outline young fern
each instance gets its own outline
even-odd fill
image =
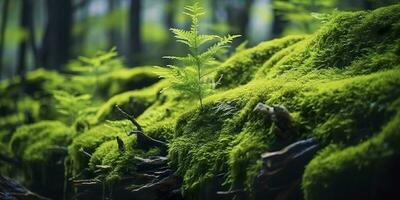
[[[185,44],[188,48],[188,54],[182,57],[174,56],[164,56],[163,58],[174,60],[176,64],[174,65],[167,65],[167,68],[157,67],[157,72],[160,76],[170,81],[170,88],[176,91],[182,95],[191,98],[198,98],[201,108],[203,108],[203,99],[214,90],[216,83],[212,81],[208,78],[215,69],[217,61],[216,61],[215,57],[218,53],[227,49],[234,38],[239,37],[239,35],[230,35],[222,37],[215,35],[199,34],[199,17],[205,14],[204,10],[196,3],[192,6],[186,6],[185,8],[184,14],[190,17],[192,22],[190,30],[184,30],[173,28],[170,29],[179,43]]]

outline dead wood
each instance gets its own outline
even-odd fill
[[[0,199],[9,200],[49,200],[49,198],[44,197],[34,193],[30,191],[13,180],[9,178],[0,175]]]
[[[138,135],[137,136],[137,141],[138,147],[144,149],[148,149],[152,147],[159,147],[162,153],[166,154],[168,146],[165,142],[152,138],[144,133],[144,131],[140,124],[139,124],[134,116],[127,113],[117,105],[115,105],[115,106],[119,112],[133,124],[137,129],[129,132],[129,135],[134,134]]]

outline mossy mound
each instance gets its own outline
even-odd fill
[[[65,82],[65,78],[57,72],[42,69],[38,69],[31,72],[27,73],[25,83],[24,94],[29,96],[38,98],[44,93],[59,88]],[[14,77],[14,78],[0,82],[0,86],[1,96],[5,98],[14,99],[18,98],[20,92],[20,88],[21,80],[19,77]]]
[[[252,48],[244,50],[236,54],[231,57],[219,67],[219,69],[216,74],[216,78],[220,78],[220,87],[224,87],[231,88],[236,86],[245,84],[250,81],[253,77],[258,68],[273,55],[277,52],[300,41],[305,38],[302,36],[289,36],[284,38],[263,42]]]
[[[66,148],[72,140],[74,132],[73,130],[64,124],[58,121],[42,121],[29,125],[25,125],[18,128],[14,134],[13,134],[9,144],[10,151],[24,162],[31,163],[35,163],[44,165],[51,164],[52,159],[59,156],[60,152],[66,156]]]
[[[164,81],[158,83],[151,86],[145,88],[126,92],[116,95],[111,98],[104,104],[100,107],[96,115],[94,122],[97,123],[105,120],[106,119],[110,119],[112,120],[121,118],[120,113],[113,112],[115,105],[118,105],[126,111],[131,114],[137,117],[141,114],[158,99],[160,95],[159,93],[166,84]]]
[[[103,94],[107,94],[107,98],[123,92],[133,90],[141,89],[149,86],[159,81],[160,80],[157,75],[153,71],[153,67],[148,67],[144,66],[142,67],[137,67],[130,69],[124,69],[116,70],[108,74],[107,74],[100,78],[99,91]]]
[[[123,122],[125,126],[124,130],[119,128],[115,128],[110,124],[104,124],[98,125],[80,134],[76,137],[68,148],[68,152],[69,156],[73,163],[72,167],[74,174],[80,173],[84,171],[87,167],[90,159],[90,155],[92,155],[100,145],[106,142],[111,140],[115,140],[116,135],[124,139],[128,131],[132,129],[132,125],[131,125],[127,121]]]
[[[30,125],[25,125],[18,128],[13,135],[9,143],[9,150],[13,156],[19,160],[20,164],[7,169],[6,172],[10,174],[19,174],[25,184],[34,190],[42,194],[50,197],[57,198],[63,189],[63,184],[53,184],[56,182],[62,182],[64,178],[64,159],[67,155],[67,147],[72,140],[74,134],[74,130],[59,121],[41,121]]]
[[[120,180],[121,176],[134,173],[136,171],[136,167],[135,163],[137,163],[138,159],[159,154],[159,148],[154,148],[147,151],[144,151],[138,148],[136,144],[136,136],[132,136],[128,137],[127,135],[121,138],[125,146],[125,148],[122,152],[119,148],[116,140],[112,140],[105,142],[98,147],[90,159],[89,164],[89,168],[91,172],[96,171],[98,166],[104,166],[112,168],[108,172],[104,173],[102,178],[108,183],[114,183],[119,180]]]
[[[400,175],[398,168],[400,165],[399,159],[400,155],[399,151],[400,147],[400,135],[399,131],[400,125],[400,117],[398,113],[383,129],[381,133],[357,145],[345,148],[331,146],[327,148],[316,157],[306,168],[303,178],[303,186],[306,199],[380,199],[392,198],[397,195],[397,182]]]
[[[399,42],[400,26],[398,22],[399,16],[399,7],[397,5],[366,12],[345,12],[335,13],[329,16],[330,20],[314,34],[302,41],[295,44],[291,48],[282,50],[284,53],[279,52],[263,65],[263,66],[257,73],[256,77],[261,78],[272,78],[287,75],[293,75],[299,77],[314,70],[328,69],[335,68],[341,70],[344,74],[351,75],[372,73],[381,70],[392,68],[399,62]]]
[[[59,73],[42,69],[40,69],[27,73],[23,91],[25,95],[21,97],[21,81],[19,77],[15,77],[11,79],[0,82],[0,95],[1,97],[0,102],[1,124],[8,124],[8,126],[0,126],[1,128],[14,130],[19,125],[26,123],[30,123],[38,121],[40,119],[46,119],[50,120],[55,118],[55,110],[49,107],[51,103],[51,97],[50,92],[53,90],[60,89],[65,81],[65,78],[61,75]],[[23,117],[19,117],[19,121],[14,121],[14,126],[9,119],[16,115],[20,115],[24,112]],[[19,98],[19,102],[15,100]]]

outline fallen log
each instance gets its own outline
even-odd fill
[[[0,199],[5,200],[50,200],[50,199],[39,195],[32,192],[27,189],[19,184],[15,181],[9,178],[0,175]]]
[[[256,199],[262,199],[266,197],[270,198],[289,199],[289,197],[298,195],[300,191],[300,180],[306,166],[318,151],[319,147],[316,140],[312,138],[303,140],[291,144],[281,150],[274,152],[269,152],[262,154],[261,158],[263,162],[263,167],[260,171],[255,180],[254,185],[256,193]]]

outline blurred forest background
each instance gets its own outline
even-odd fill
[[[115,46],[126,66],[151,65],[165,64],[161,56],[179,54],[182,46],[177,46],[168,29],[172,27],[187,28],[190,22],[182,14],[182,9],[184,5],[192,4],[193,0],[0,0],[0,80],[16,75],[22,75],[28,71],[38,68],[53,69],[63,71],[70,61],[80,56],[90,56],[101,50],[107,51]],[[202,6],[206,8],[207,12],[202,22],[203,31],[214,34],[239,34],[243,36],[233,45],[238,48],[254,46],[258,42],[294,33],[311,33],[320,25],[325,13],[350,10],[372,9],[397,2],[399,0],[199,0]]]

